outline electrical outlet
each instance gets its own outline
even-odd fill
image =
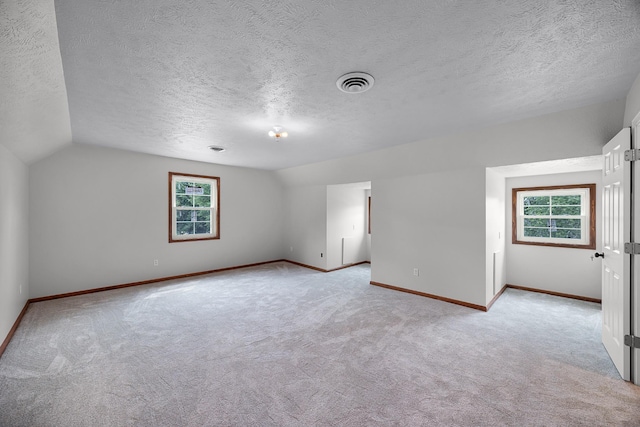
[[[22,283],[19,287],[19,292],[21,296],[22,293]]]
[[[159,261],[158,259],[154,259],[153,264],[154,266],[158,266],[159,265]]]
[[[414,268],[413,271],[413,275],[415,276],[419,276],[419,270],[418,268]]]
[[[290,252],[293,252],[293,248],[292,245],[290,248]]]

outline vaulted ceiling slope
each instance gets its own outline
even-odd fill
[[[72,142],[69,111],[61,61],[53,0],[45,1],[23,0],[0,1],[0,143],[6,147],[25,163],[31,163],[52,153]]]
[[[391,2],[384,0],[286,0],[280,1],[136,0],[56,0],[55,9],[74,142],[100,145],[187,159],[267,169],[280,169],[368,151],[624,97],[640,69],[640,3],[636,0],[563,0],[490,0],[479,2],[444,0]],[[349,71],[365,71],[375,76],[374,88],[363,94],[345,94],[336,89],[336,79]],[[290,137],[275,142],[266,133],[274,125],[284,126]],[[227,148],[222,154],[207,149],[210,144]],[[38,49],[38,40],[28,40],[29,49]]]

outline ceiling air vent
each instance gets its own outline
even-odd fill
[[[360,93],[364,92],[368,90],[373,86],[374,82],[374,78],[370,74],[362,72],[352,72],[344,75],[339,78],[336,83],[337,87],[342,91],[346,93]]]

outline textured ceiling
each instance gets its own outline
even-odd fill
[[[53,1],[12,0],[6,1],[0,0],[0,143],[10,150],[25,163],[31,163],[71,143],[72,138],[65,85],[60,57]]]
[[[479,2],[444,0],[391,2],[387,0],[212,1],[208,0],[57,0],[55,6],[74,142],[100,145],[181,158],[268,169],[279,169],[363,152],[481,126],[495,124],[624,97],[640,69],[640,1],[581,0],[490,0]],[[360,95],[342,93],[335,87],[336,78],[349,71],[366,71],[375,77],[375,87]],[[290,137],[275,143],[266,134],[272,125],[284,125]],[[210,144],[226,147],[226,152],[217,154],[207,149]]]

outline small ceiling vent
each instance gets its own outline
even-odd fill
[[[225,148],[218,146],[213,146],[213,145],[208,147],[209,149],[215,152],[224,152],[225,150]]]
[[[337,87],[343,92],[352,94],[355,93],[361,93],[366,91],[370,89],[374,84],[374,78],[370,74],[362,72],[352,72],[344,75],[339,78],[336,83]]]

